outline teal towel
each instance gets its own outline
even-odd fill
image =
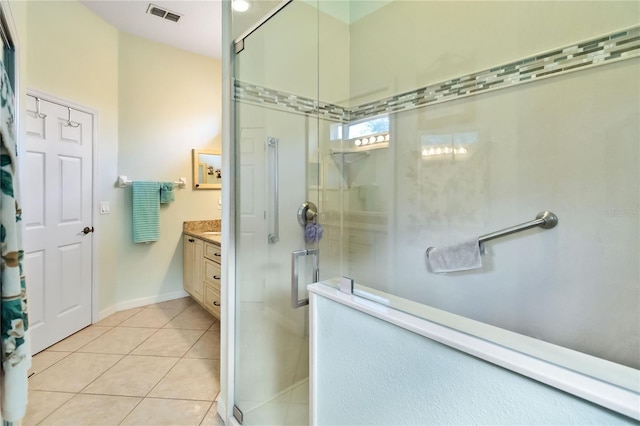
[[[165,182],[160,184],[160,203],[163,204],[169,203],[175,201],[175,195],[173,189],[173,183],[171,182]]]
[[[133,239],[134,243],[143,243],[157,241],[159,237],[160,183],[156,182],[134,181],[132,185],[133,201]]]

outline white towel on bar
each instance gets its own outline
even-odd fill
[[[437,273],[444,273],[469,270],[473,269],[482,268],[480,245],[477,237],[471,240],[454,245],[441,247],[430,248],[427,252],[427,259],[432,272]]]

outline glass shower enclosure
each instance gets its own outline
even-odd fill
[[[318,30],[315,13],[300,13],[299,6],[307,10],[308,5],[291,3],[270,19],[269,23],[255,30],[238,45],[234,63],[235,77],[234,81],[236,150],[236,244],[235,417],[245,424],[306,424],[308,420],[308,378],[309,374],[308,301],[306,285],[318,280],[319,242],[323,231],[317,214],[319,204],[319,130],[318,117],[312,113],[318,94],[318,61],[315,42]],[[285,39],[278,30],[289,26],[296,34],[295,38]]]
[[[235,42],[233,82],[235,195],[235,417],[244,424],[305,424],[308,420],[309,344],[305,285],[348,275],[364,295],[392,295],[591,357],[594,361],[573,368],[640,393],[640,264],[640,154],[640,4],[621,1],[568,2],[306,1],[280,2],[280,10]],[[484,243],[480,268],[444,274],[434,273],[425,253],[428,247],[445,247],[534,219],[544,210],[556,214],[559,222],[553,230],[535,227]],[[562,364],[570,362],[551,353],[538,355]],[[605,361],[607,369],[592,366]]]

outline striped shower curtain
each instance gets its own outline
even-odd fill
[[[4,425],[19,423],[26,413],[27,399],[27,375],[31,363],[29,342],[26,297],[26,283],[23,271],[23,254],[20,222],[21,212],[18,196],[17,149],[15,134],[15,97],[11,80],[5,68],[4,62],[0,62],[0,204],[1,210],[0,221],[1,269],[1,319],[0,336],[2,347],[2,367],[0,371],[0,407],[1,417]]]

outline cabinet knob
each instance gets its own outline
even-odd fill
[[[214,253],[214,256],[219,257],[222,255],[219,253]]]
[[[214,275],[213,278],[217,280],[221,279],[220,278],[220,276]]]
[[[222,306],[221,305],[219,302],[215,301],[213,301],[213,305],[218,307]]]
[[[187,240],[192,243],[196,241],[195,240],[191,238]]]

